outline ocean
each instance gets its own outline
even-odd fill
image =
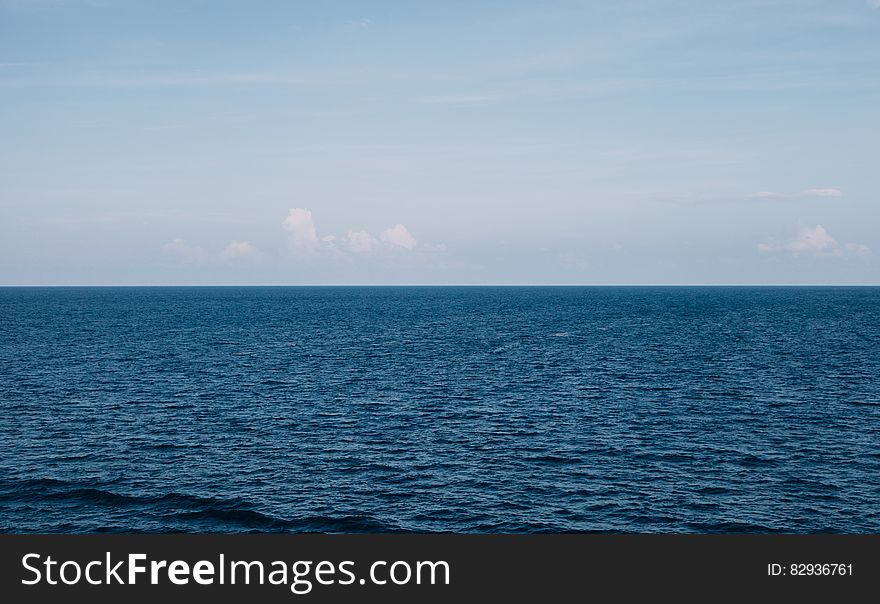
[[[99,287],[93,288],[0,288],[0,532],[454,532],[481,533],[580,532],[880,532],[880,288],[806,287]]]

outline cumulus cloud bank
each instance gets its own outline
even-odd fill
[[[355,231],[353,230],[349,230],[347,236],[347,245],[349,250],[355,253],[367,253],[373,251],[377,244],[376,239],[368,232],[364,230]]]
[[[390,246],[403,248],[409,250],[415,249],[417,245],[417,241],[409,232],[403,224],[397,224],[392,227],[382,232],[379,238],[384,242]]]
[[[349,229],[345,235],[320,234],[316,226],[312,212],[306,208],[291,208],[280,224],[287,235],[288,243],[295,256],[301,258],[323,259],[373,255],[378,258],[388,259],[415,252],[429,255],[446,252],[445,244],[420,244],[403,224],[397,223],[375,235],[364,229]],[[165,252],[178,258],[182,261],[205,264],[230,263],[239,264],[247,259],[268,260],[267,255],[247,240],[234,240],[218,251],[207,251],[201,247],[192,245],[182,238],[176,238],[162,246]]]
[[[320,244],[313,218],[310,210],[302,208],[291,208],[287,216],[282,222],[282,226],[289,234],[289,238],[291,245],[300,250],[314,251]]]
[[[252,257],[257,254],[257,248],[248,242],[246,241],[233,241],[226,247],[220,255],[220,257],[227,260]]]
[[[410,252],[414,251],[429,252],[441,252],[446,250],[444,244],[430,244],[420,245],[404,224],[398,223],[382,231],[378,237],[366,230],[349,229],[344,237],[338,237],[333,235],[319,236],[313,218],[312,212],[305,208],[291,208],[282,223],[284,230],[288,232],[291,246],[295,250],[313,253],[323,250],[335,253],[346,252],[359,255],[378,253]]]
[[[759,244],[758,249],[763,252],[773,253],[778,252],[787,252],[795,255],[804,254],[809,254],[817,256],[837,256],[847,253],[860,256],[866,256],[870,254],[870,248],[863,244],[855,244],[851,243],[841,246],[837,240],[829,234],[823,226],[818,224],[814,227],[801,227],[796,238],[781,242],[773,241]]]

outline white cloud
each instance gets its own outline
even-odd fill
[[[376,236],[366,230],[349,229],[344,236],[338,237],[334,235],[319,235],[314,223],[312,212],[304,208],[292,208],[282,223],[283,228],[288,232],[291,245],[295,250],[308,252],[312,254],[324,254],[331,253],[337,256],[347,253],[360,255],[367,254],[380,254],[384,252],[397,251],[446,252],[446,246],[441,243],[420,245],[405,226],[399,223],[386,229]]]
[[[473,104],[490,102],[498,99],[500,97],[487,95],[478,95],[454,95],[427,97],[421,99],[421,103],[432,104]]]
[[[245,72],[241,73],[180,73],[136,75],[122,74],[110,74],[98,75],[90,74],[74,76],[70,78],[52,81],[46,81],[38,80],[37,83],[48,84],[52,83],[80,87],[119,87],[123,88],[184,87],[214,87],[212,86],[278,84],[299,83],[298,80],[282,74],[255,72]]]
[[[412,236],[404,225],[397,224],[387,229],[380,234],[380,239],[390,246],[403,248],[409,250],[413,250],[417,245],[416,239]]]
[[[259,256],[259,250],[253,245],[246,241],[234,241],[230,243],[219,253],[207,252],[200,246],[191,245],[184,238],[175,238],[163,246],[163,251],[176,256],[185,262],[204,263],[215,263],[219,261],[225,261]]]
[[[287,216],[282,223],[283,228],[290,234],[290,244],[297,249],[307,251],[313,251],[318,247],[320,243],[310,210],[302,208],[291,208]]]
[[[841,190],[833,188],[814,188],[800,191],[796,193],[790,193],[766,191],[762,191],[746,196],[752,198],[775,199],[789,199],[809,197],[841,197],[845,194]]]
[[[841,190],[832,188],[826,188],[824,189],[808,189],[801,192],[798,196],[807,197],[807,196],[818,197],[842,197],[843,193]]]
[[[349,230],[347,236],[347,246],[350,251],[356,253],[367,253],[373,251],[377,244],[375,237],[368,232],[364,230],[357,231]]]
[[[198,262],[206,259],[206,255],[204,251],[201,247],[189,245],[184,238],[176,238],[163,246],[163,250],[167,253],[173,254],[188,262]]]
[[[220,255],[221,258],[227,260],[251,257],[255,256],[258,252],[257,248],[248,242],[246,241],[233,241],[226,247]]]
[[[560,263],[567,268],[581,271],[582,270],[587,270],[591,268],[591,262],[583,254],[571,251],[567,251],[559,254],[558,257]]]
[[[167,252],[180,254],[185,253],[191,249],[184,239],[180,238],[174,238],[171,242],[167,243],[163,246],[163,250]]]
[[[310,259],[318,262],[351,260],[355,256],[371,257],[373,262],[403,261],[407,255],[412,262],[418,255],[425,258],[446,252],[446,246],[442,243],[420,245],[405,226],[399,223],[387,228],[377,236],[366,230],[349,229],[344,235],[320,234],[315,225],[312,212],[306,208],[291,208],[281,223],[282,228],[287,232],[290,248],[300,260]],[[220,250],[206,250],[201,247],[189,244],[184,238],[175,238],[164,245],[163,250],[184,262],[215,266],[239,262],[250,259],[266,259],[266,253],[247,240],[233,240]]]
[[[810,254],[817,256],[838,256],[847,253],[862,256],[870,255],[870,248],[863,244],[855,244],[851,243],[841,246],[835,238],[830,235],[821,224],[814,227],[801,227],[796,238],[783,242],[772,241],[759,244],[758,249],[763,252],[788,252],[795,255]]]
[[[868,245],[862,244],[858,244],[850,243],[846,245],[847,252],[857,256],[866,257],[871,255],[871,250]],[[877,0],[879,4],[880,0]]]
[[[871,6],[875,8],[880,8],[880,0],[867,0],[869,1],[867,3]]]
[[[839,243],[829,235],[821,224],[814,227],[801,227],[796,238],[786,242],[770,242],[759,244],[758,249],[764,252],[812,253],[818,255],[833,255],[839,252]]]
[[[360,18],[356,19],[353,19],[346,22],[348,25],[357,27],[362,28],[369,28],[373,23],[372,19],[366,18]]]

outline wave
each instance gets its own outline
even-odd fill
[[[208,505],[235,506],[245,504],[242,500],[230,499],[226,500],[208,497],[172,492],[156,495],[137,495],[123,494],[109,490],[106,483],[98,481],[68,481],[49,478],[39,478],[35,479],[9,479],[0,481],[0,501],[24,500],[30,502],[45,500],[60,500],[81,501],[121,506],[152,505],[163,505],[183,507],[196,507]]]
[[[779,527],[762,524],[758,524],[745,522],[725,521],[720,522],[706,523],[695,523],[691,522],[686,525],[691,531],[702,534],[727,534],[731,533],[746,534],[766,534],[791,532]]]
[[[880,401],[867,401],[851,400],[846,402],[851,405],[863,406],[880,407]]]
[[[43,502],[55,504],[59,502],[77,503],[90,507],[125,508],[137,513],[139,526],[116,525],[95,527],[91,532],[279,532],[318,533],[385,533],[406,532],[401,527],[387,523],[368,515],[308,516],[293,518],[278,517],[259,511],[254,503],[238,498],[226,499],[175,492],[152,495],[135,495],[115,492],[92,481],[67,481],[50,478],[0,480],[0,502],[18,502],[37,507]],[[146,515],[156,520],[154,529],[144,530],[140,522]],[[55,532],[66,532],[64,527],[55,526]]]

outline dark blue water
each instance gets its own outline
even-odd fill
[[[764,532],[880,532],[880,288],[4,288],[0,298],[0,530],[19,532],[187,531],[440,531],[471,532],[589,531]]]

